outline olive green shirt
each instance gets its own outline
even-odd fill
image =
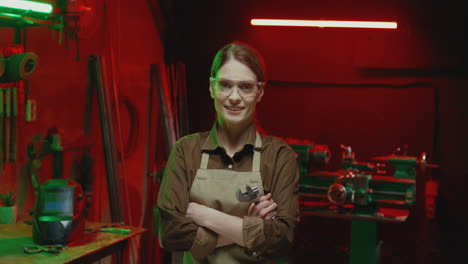
[[[171,150],[162,181],[158,198],[158,208],[161,216],[160,237],[162,245],[165,249],[172,251],[190,251],[194,258],[201,259],[210,254],[215,248],[217,240],[217,234],[206,228],[199,226],[185,215],[190,201],[189,197],[191,186],[201,161],[202,151],[209,153],[208,169],[223,169],[239,171],[252,171],[252,166],[256,127],[252,124],[247,130],[248,136],[243,148],[231,158],[226,152],[218,138],[217,131],[218,126],[216,121],[211,130],[186,136],[178,140]],[[283,141],[275,137],[261,135],[262,142],[260,170],[265,194],[272,193],[272,199],[278,204],[276,218],[267,220],[258,217],[248,216],[243,216],[243,236],[246,249],[261,258],[272,259],[286,255],[292,245],[294,235],[294,231],[299,219],[297,194],[299,178],[299,173],[295,152]]]

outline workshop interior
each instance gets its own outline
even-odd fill
[[[411,1],[332,0],[244,1],[118,0],[0,0],[0,263],[182,263],[180,253],[167,251],[159,245],[157,199],[160,182],[170,150],[177,139],[189,134],[210,130],[216,114],[209,92],[210,66],[216,51],[231,41],[242,41],[255,47],[265,58],[268,79],[262,101],[258,103],[256,117],[264,133],[281,138],[295,151],[300,173],[299,196],[300,219],[289,255],[281,259],[280,263],[381,263],[457,263],[468,243],[466,198],[468,137],[468,17],[462,1],[415,0]]]

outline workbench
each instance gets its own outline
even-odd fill
[[[23,246],[29,244],[34,244],[32,238],[32,226],[21,222],[10,224],[0,224],[0,264],[60,264],[65,263],[69,264],[76,263],[91,263],[111,254],[115,254],[118,263],[124,263],[122,260],[124,250],[130,238],[137,236],[148,230],[144,228],[125,226],[118,227],[132,230],[127,234],[116,234],[101,232],[92,233],[84,232],[78,241],[73,242],[58,255],[54,255],[46,252],[31,254],[24,253]],[[86,228],[94,228],[107,224],[101,223],[86,222]]]

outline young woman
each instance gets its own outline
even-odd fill
[[[274,137],[258,134],[254,119],[256,104],[263,98],[265,79],[263,61],[258,52],[247,44],[235,42],[224,46],[216,55],[212,65],[209,90],[217,113],[217,119],[210,131],[189,135],[178,140],[171,151],[160,189],[158,200],[158,206],[161,216],[160,238],[163,248],[173,251],[184,251],[184,263],[275,263],[277,259],[286,254],[292,245],[295,227],[298,221],[297,186],[299,179],[299,173],[294,152],[286,143]],[[239,194],[246,192],[246,185],[254,189],[258,188],[260,199],[256,202],[239,201]]]

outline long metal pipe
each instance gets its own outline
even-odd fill
[[[107,121],[109,118],[106,106],[105,96],[102,83],[101,60],[99,56],[91,55],[89,59],[89,65],[91,73],[91,79],[95,84],[97,95],[102,139],[104,159],[108,189],[111,218],[113,222],[119,222],[123,221],[122,202],[120,198],[119,184],[116,173],[112,155],[112,143],[109,132],[111,129]]]

